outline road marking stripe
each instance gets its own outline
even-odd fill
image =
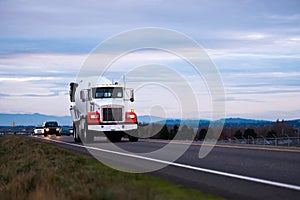
[[[240,175],[214,170],[203,168],[193,166],[179,163],[166,161],[153,158],[145,157],[133,154],[129,154],[120,152],[113,151],[90,146],[87,146],[71,143],[55,140],[48,138],[46,139],[42,138],[38,138],[40,139],[50,141],[48,140],[58,143],[74,146],[78,147],[83,148],[100,151],[108,153],[130,157],[156,162],[173,166],[189,169],[198,171],[203,172],[219,175],[233,178],[250,181],[265,184],[280,187],[295,190],[300,191],[300,186],[296,185],[289,184],[283,183],[257,178],[246,176]]]
[[[300,149],[284,149],[273,147],[275,148],[264,147],[260,147],[254,146],[256,147],[246,146],[229,145],[225,145],[217,144],[216,145],[204,144],[191,143],[176,141],[169,141],[151,140],[143,140],[143,142],[147,142],[152,143],[150,142],[158,143],[162,143],[169,144],[167,143],[176,144],[186,145],[197,146],[211,146],[223,148],[228,148],[241,149],[258,150],[274,151],[285,152],[289,152],[300,153]]]

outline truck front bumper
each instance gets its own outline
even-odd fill
[[[133,130],[137,129],[137,124],[133,123],[127,123],[129,124],[125,123],[127,124],[108,124],[92,125],[88,125],[88,129],[92,131],[100,131],[104,132],[109,131],[126,131]]]

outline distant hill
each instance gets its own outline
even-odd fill
[[[167,119],[155,116],[143,115],[145,116],[138,116],[138,122],[141,123],[147,123],[145,124],[154,123],[164,124],[166,123],[168,125],[173,125],[182,123],[182,122],[189,125],[196,124],[198,125],[199,122],[203,124],[209,124],[210,122],[209,120],[205,120],[199,119],[201,120],[191,119],[183,119],[167,118]]]
[[[287,120],[286,123],[295,127],[299,129],[300,129],[300,119],[296,119],[294,120]]]
[[[147,123],[145,124],[152,123],[165,124],[171,126],[175,125],[176,124],[185,124],[192,127],[196,128],[200,126],[209,126],[209,125],[211,121],[210,120],[200,119],[201,120],[193,119],[166,119],[158,117],[148,116],[143,116],[139,118],[138,117],[139,123]],[[225,122],[224,126],[240,126],[249,125],[262,126],[273,123],[271,122],[273,121],[261,120],[248,119],[238,118],[226,118],[225,121],[223,120],[219,120],[215,121],[216,123],[217,124],[223,121]]]
[[[261,120],[248,119],[238,118],[226,118],[225,121],[225,125],[228,126],[237,126],[248,125],[263,126],[269,124],[273,123],[271,122],[273,121]]]
[[[156,123],[160,121],[165,121],[165,119],[160,117],[145,115],[141,116],[137,116],[139,124],[140,123],[148,123],[146,124],[152,123]]]
[[[0,114],[0,126],[12,126],[12,123],[15,122],[17,126],[21,125],[28,126],[33,126],[40,125],[45,121],[56,121],[61,125],[72,125],[72,121],[70,116],[57,116],[45,115],[37,113],[33,113],[35,114]]]

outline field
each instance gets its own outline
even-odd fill
[[[72,152],[40,141],[22,136],[5,136],[0,138],[0,160],[1,164],[0,171],[0,193],[1,199],[173,199],[218,199],[218,197],[208,194],[201,193],[200,191],[192,190],[180,185],[176,185],[161,179],[145,174],[131,174],[117,171],[105,166],[90,156]]]

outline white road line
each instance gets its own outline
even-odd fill
[[[240,179],[269,185],[285,188],[300,191],[300,186],[289,184],[283,183],[267,180],[246,176],[229,173],[203,168],[193,166],[184,164],[170,162],[153,158],[145,157],[133,154],[129,154],[120,152],[113,151],[90,146],[87,146],[71,143],[55,140],[48,138],[49,139],[39,138],[41,139],[49,141],[49,140],[58,143],[74,146],[78,147],[83,148],[100,151],[108,153],[130,157],[146,160],[150,161],[169,165],[188,169],[204,172],[223,176]]]

